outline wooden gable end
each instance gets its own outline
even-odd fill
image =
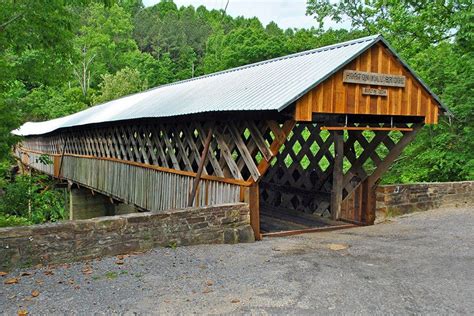
[[[298,100],[296,104],[295,117],[296,121],[311,121],[313,113],[379,115],[423,116],[426,124],[436,124],[438,120],[439,104],[391,52],[383,44],[379,43],[370,48],[342,69],[311,90]],[[385,86],[343,82],[344,70],[351,70],[374,73],[405,76],[405,87]],[[371,93],[386,93],[386,96],[367,95],[367,88],[372,88]]]

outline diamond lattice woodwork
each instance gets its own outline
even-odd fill
[[[197,172],[207,132],[212,129],[212,137],[208,157],[203,170],[203,174],[226,178],[257,181],[260,177],[262,172],[262,162],[269,162],[275,154],[275,149],[271,146],[281,137],[283,125],[273,121],[232,121],[228,122],[200,122],[157,124],[135,124],[102,128],[89,128],[78,131],[66,132],[48,137],[31,137],[26,139],[22,145],[24,149],[53,154],[103,158],[134,162],[182,171]]]
[[[310,123],[301,123],[296,125],[288,136],[267,173],[262,178],[260,185],[261,208],[263,212],[270,212],[274,209],[291,209],[317,215],[329,216],[334,163],[334,138],[332,132],[321,130],[318,125]],[[343,185],[343,200],[354,199],[353,192],[370,176],[376,172],[400,141],[412,134],[412,131],[397,131],[345,130],[344,135]],[[352,216],[347,207],[342,214],[349,220],[353,220]],[[382,123],[373,127],[383,127]],[[403,124],[398,127],[409,127]]]

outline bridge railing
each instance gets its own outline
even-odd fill
[[[14,152],[24,165],[55,177],[71,181],[98,192],[112,197],[123,202],[135,205],[143,209],[155,211],[187,207],[189,194],[195,177],[195,173],[164,168],[157,166],[109,158],[88,157],[84,156],[67,154],[63,156],[59,154],[47,154],[18,147]],[[225,179],[204,175],[201,180],[195,197],[194,206],[204,206],[228,203],[243,202],[245,189],[249,185],[244,181]],[[51,163],[45,163],[46,159]]]

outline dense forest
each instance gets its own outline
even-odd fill
[[[118,97],[163,84],[267,59],[377,33],[383,34],[401,56],[440,97],[453,113],[453,117],[444,117],[438,126],[426,126],[385,177],[384,182],[450,181],[474,179],[474,21],[474,8],[471,0],[415,1],[341,1],[335,4],[326,0],[307,0],[307,14],[314,17],[314,27],[310,29],[282,29],[274,22],[264,25],[256,18],[232,17],[223,10],[209,10],[204,7],[179,7],[171,0],[164,0],[151,7],[145,7],[140,0],[19,0],[0,0],[0,150],[0,216],[10,224],[48,221],[61,218],[63,211],[60,193],[50,189],[47,179],[37,176],[18,177],[13,182],[10,169],[14,162],[10,153],[12,145],[19,140],[9,133],[23,122],[50,119],[66,115]],[[350,29],[327,29],[323,23],[329,19],[336,21],[350,20]]]

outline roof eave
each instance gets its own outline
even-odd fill
[[[444,105],[440,99],[435,93],[431,91],[424,81],[420,78],[414,70],[408,66],[398,54],[395,50],[385,39],[382,35],[379,34],[374,37],[373,41],[369,41],[367,46],[362,49],[356,54],[347,60],[324,77],[315,83],[279,108],[278,111],[282,111],[283,110],[292,104],[318,85],[323,82],[346,66],[361,55],[368,49],[381,41],[399,61],[415,78],[426,90],[435,100],[445,115],[453,117],[453,113]]]

